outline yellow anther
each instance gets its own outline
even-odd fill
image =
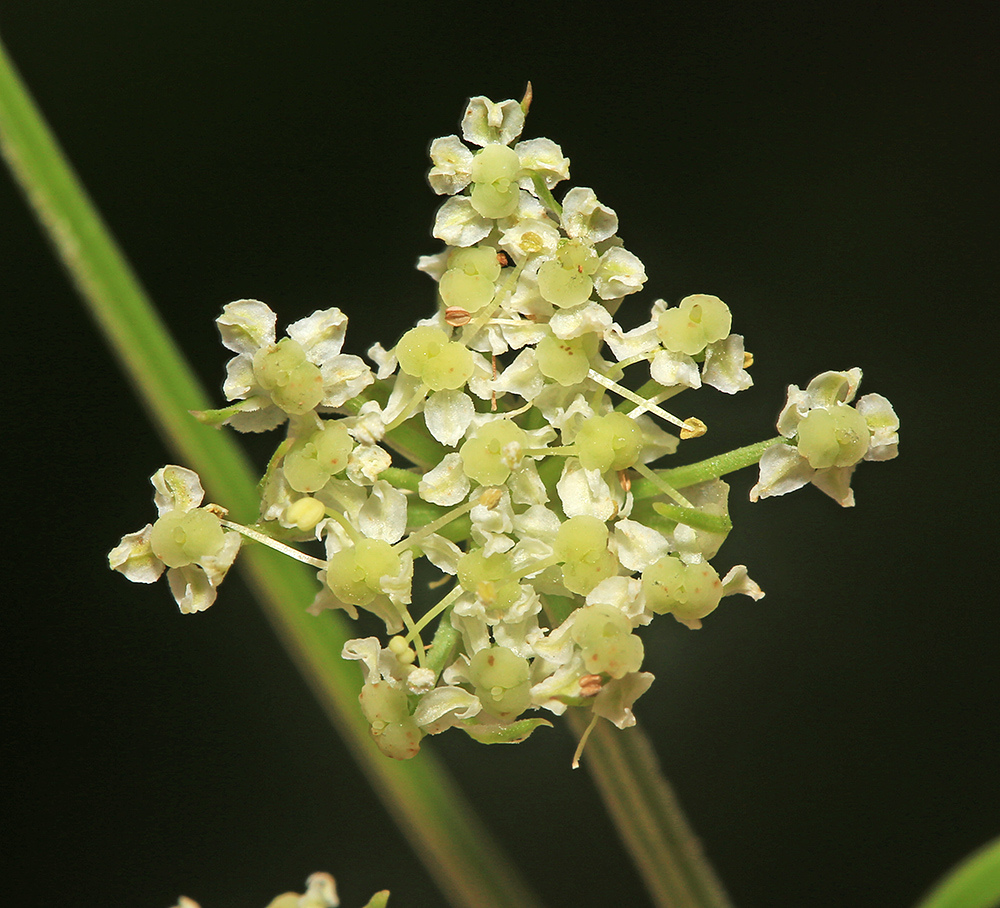
[[[699,437],[705,434],[707,427],[704,422],[694,417],[690,417],[684,421],[684,425],[679,434],[682,440]]]
[[[489,510],[493,510],[500,502],[502,498],[502,493],[500,489],[491,487],[483,490],[480,496],[479,502]]]

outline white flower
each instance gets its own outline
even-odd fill
[[[855,501],[849,482],[860,460],[888,460],[898,453],[898,418],[887,400],[880,395],[867,395],[859,400],[856,408],[850,406],[862,377],[861,369],[854,368],[845,372],[825,372],[815,377],[804,391],[795,385],[789,386],[786,404],[778,418],[777,427],[782,437],[796,443],[776,444],[764,451],[759,463],[759,481],[750,491],[750,501],[788,493],[811,483],[844,507],[854,506]]]
[[[733,394],[750,387],[753,383],[752,378],[746,370],[743,336],[731,334],[724,339],[707,345],[705,349],[705,357],[701,376],[704,383],[728,394]]]
[[[217,587],[231,566],[240,547],[241,536],[223,528],[215,509],[199,507],[204,497],[204,490],[196,473],[180,466],[167,465],[151,477],[159,519],[136,533],[126,535],[109,554],[109,565],[134,582],[154,583],[166,568],[169,587],[182,613],[194,613],[208,608],[215,600]]]
[[[428,429],[435,438],[447,447],[455,447],[465,434],[472,420],[475,410],[472,399],[461,390],[444,390],[435,392],[428,397],[424,407],[424,418]]]
[[[454,506],[464,501],[471,487],[471,483],[463,468],[462,458],[456,451],[448,454],[433,468],[423,475],[419,483],[418,493],[425,501],[442,506]]]
[[[216,414],[225,417],[222,421],[241,431],[260,432],[276,427],[291,414],[299,415],[318,408],[337,408],[355,397],[375,379],[370,370],[359,357],[341,353],[348,318],[337,308],[319,311],[290,325],[287,330],[288,338],[275,342],[275,315],[264,303],[254,300],[241,300],[226,305],[217,322],[224,345],[238,355],[227,364],[227,376],[223,389],[227,399],[242,402]]]
[[[632,708],[637,699],[648,690],[654,679],[653,674],[646,672],[633,672],[619,679],[612,679],[605,684],[595,698],[592,707],[594,714],[607,719],[621,729],[633,726],[637,723]]]
[[[499,246],[516,261],[521,261],[531,256],[554,256],[560,237],[557,227],[546,217],[538,218],[520,217],[500,234]]]
[[[588,470],[584,468],[577,457],[568,457],[557,485],[557,489],[566,517],[591,516],[606,522],[624,511],[626,495],[619,484],[611,486],[598,469]]]
[[[407,523],[407,502],[405,494],[383,480],[377,480],[372,487],[370,496],[358,513],[357,524],[363,535],[369,539],[378,539],[391,544],[398,542],[404,535]]]

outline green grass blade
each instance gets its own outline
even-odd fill
[[[207,408],[208,400],[77,179],[0,44],[0,148],[73,279],[159,429],[181,461],[199,472],[212,499],[229,507],[237,518],[254,519],[258,506],[253,473],[247,459],[227,434],[198,424],[187,411]],[[427,752],[404,764],[388,759],[375,751],[356,702],[360,679],[355,666],[344,663],[339,654],[347,635],[344,622],[330,612],[316,619],[304,612],[317,587],[310,571],[259,547],[251,547],[241,556],[264,611],[355,756],[452,904],[465,907],[529,908],[538,905],[438,763]]]
[[[660,908],[731,908],[731,903],[686,819],[671,787],[662,774],[657,757],[645,733],[638,726],[622,730],[603,720],[599,720],[588,740],[580,762],[589,771],[625,846],[631,855],[655,904]],[[572,709],[568,714],[572,725],[578,736],[584,733],[587,721],[583,714]]]

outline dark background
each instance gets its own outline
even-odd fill
[[[858,469],[855,510],[842,510],[814,489],[749,506],[750,473],[733,479],[734,530],[716,564],[746,563],[768,594],[759,604],[729,599],[698,634],[665,620],[646,631],[647,665],[659,678],[637,710],[737,906],[908,906],[952,863],[1000,832],[998,661],[995,549],[995,175],[985,165],[995,149],[993,47],[984,4],[948,4],[903,14],[892,4],[861,13],[842,3],[790,14],[775,7],[662,12],[645,5],[430,6],[399,16],[376,3],[3,2],[2,38],[142,279],[217,401],[227,354],[212,322],[225,302],[247,296],[268,301],[283,324],[336,304],[352,317],[347,349],[361,354],[376,338],[388,345],[433,303],[431,283],[411,267],[418,255],[439,250],[428,231],[438,201],[425,184],[429,140],[455,131],[466,96],[519,97],[530,77],[536,94],[525,135],[552,137],[572,160],[572,185],[590,185],[621,217],[620,235],[648,268],[647,291],[632,306],[635,322],[653,299],[708,291],[727,300],[755,358],[755,388],[732,399],[705,393],[687,403],[712,429],[687,450],[697,458],[770,435],[787,386],[827,369],[864,368],[863,390],[886,394],[904,422],[900,459]],[[207,614],[180,617],[164,585],[139,588],[106,570],[106,550],[153,515],[148,477],[173,456],[161,445],[9,180],[0,179],[9,381],[5,625],[5,793],[14,800],[5,889],[84,908],[113,905],[168,908],[182,891],[208,908],[255,908],[320,868],[337,874],[347,908],[388,886],[398,906],[441,905],[440,896],[364,783],[236,577]],[[454,732],[426,744],[444,757],[549,905],[647,904],[584,773],[570,772],[571,736],[559,726],[516,748],[482,748]]]

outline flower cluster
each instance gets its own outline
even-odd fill
[[[575,706],[624,727],[634,724],[633,703],[652,683],[637,630],[664,613],[693,629],[730,594],[764,595],[739,564],[721,576],[712,564],[730,528],[724,473],[761,461],[761,478],[751,497],[779,495],[810,482],[850,505],[848,482],[857,461],[895,456],[897,421],[886,399],[870,394],[851,407],[861,371],[822,374],[803,391],[792,385],[775,438],[694,465],[653,467],[707,427],[697,418],[679,419],[661,405],[681,392],[707,385],[731,395],[750,386],[751,358],[723,300],[697,293],[672,306],[656,300],[645,323],[626,331],[614,318],[624,299],[644,287],[645,267],[618,239],[618,216],[587,187],[570,188],[558,203],[551,190],[569,177],[569,161],[550,139],[519,140],[528,104],[476,97],[467,104],[461,133],[433,141],[429,185],[445,199],[435,218],[434,234],[446,247],[417,265],[437,283],[438,307],[387,349],[377,344],[368,352],[371,365],[342,352],[347,317],[334,308],[295,322],[278,341],[275,314],[261,301],[243,300],[227,305],[218,321],[224,345],[235,353],[223,388],[232,405],[199,417],[243,431],[263,431],[287,423],[286,434],[263,477],[260,521],[253,529],[209,518],[193,473],[169,466],[154,477],[162,517],[112,551],[111,564],[134,580],[150,581],[170,566],[172,588],[184,611],[205,608],[236,551],[236,531],[281,548],[311,540],[323,546],[323,557],[298,556],[319,569],[320,588],[311,609],[367,610],[384,621],[389,640],[367,637],[349,641],[342,655],[359,662],[364,680],[359,701],[380,750],[397,759],[414,756],[423,737],[455,726],[482,742],[520,742],[551,716]],[[435,604],[414,610],[414,563],[424,557],[440,575],[431,587],[448,587]],[[167,475],[186,484],[187,495],[167,501],[163,490]]]

